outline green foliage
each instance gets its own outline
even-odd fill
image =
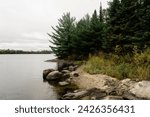
[[[71,52],[72,44],[71,44],[73,37],[73,36],[75,29],[75,18],[71,17],[70,14],[71,13],[67,13],[63,15],[62,18],[61,17],[58,21],[58,25],[54,28],[55,27],[52,27],[54,31],[54,32],[51,33],[53,34],[48,34],[51,38],[50,42],[54,45],[49,47],[52,49],[53,53],[55,53],[57,57],[58,56],[60,58],[64,58],[69,56]]]
[[[143,52],[140,51],[140,53],[138,50],[134,50],[134,56],[133,57],[134,61],[133,61],[135,64],[140,65],[145,64],[150,65],[150,49],[149,48],[147,49]]]
[[[103,70],[105,69],[103,67],[105,63],[103,58],[101,58],[97,56],[94,56],[90,57],[85,66],[84,69],[86,71],[89,73],[93,74],[102,73],[102,69]]]
[[[111,54],[107,55],[102,55],[89,57],[89,59],[84,66],[84,70],[89,73],[92,74],[96,74],[100,73],[102,74],[106,74],[110,76],[115,77],[119,79],[123,79],[128,78],[142,80],[150,80],[150,49],[147,49],[143,52],[138,53],[136,50],[132,56],[128,55],[124,56]]]
[[[109,40],[110,40],[111,51],[114,51],[116,46],[118,45],[122,47],[122,51],[119,52],[122,54],[126,54],[130,52],[132,52],[133,47],[136,46],[142,50],[144,49],[142,48],[146,45],[150,46],[150,39],[149,41],[150,35],[150,26],[149,28],[150,22],[150,4],[148,4],[148,2],[144,0],[121,0],[113,0],[113,1],[109,3],[108,14],[109,14],[108,23],[109,30],[108,31]]]
[[[57,55],[57,57],[62,58],[81,59],[86,58],[90,53],[95,54],[93,53],[97,53],[102,49],[102,45],[104,38],[104,24],[102,21],[102,14],[101,15],[101,19],[99,19],[99,15],[97,15],[97,11],[95,10],[91,18],[89,15],[87,15],[76,23],[74,18],[71,18],[69,13],[63,15],[61,19],[59,19],[59,22],[56,28],[52,27],[55,32],[51,33],[53,34],[47,34],[51,37],[52,41],[50,39],[50,42],[55,46],[50,46],[53,52],[53,53]],[[103,12],[99,12],[101,13]]]
[[[109,4],[109,9],[102,9],[102,5],[100,3],[99,15],[96,10],[95,10],[91,16],[87,15],[78,21],[76,22],[74,17],[71,17],[69,12],[65,14],[58,20],[58,24],[55,28],[53,27],[54,32],[48,34],[51,38],[50,42],[54,45],[50,46],[53,52],[58,58],[75,59],[83,59],[87,58],[89,54],[97,55],[98,53],[102,52],[106,54],[112,53],[115,57],[121,56],[121,59],[114,59],[120,61],[132,61],[129,59],[127,60],[128,57],[133,54],[139,58],[144,61],[143,55],[137,55],[141,53],[135,54],[133,50],[135,46],[142,51],[149,47],[150,47],[150,2],[147,0],[112,0]]]
[[[100,6],[99,17],[100,22],[103,22],[104,20],[104,15],[103,17],[104,14],[103,13],[102,4],[100,2]]]

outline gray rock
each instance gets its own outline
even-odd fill
[[[70,73],[64,73],[66,74],[62,74],[62,78],[65,80],[69,78],[70,78]]]
[[[68,70],[70,71],[74,71],[75,69],[75,67],[73,66],[69,66]]]
[[[104,96],[103,100],[123,100],[123,97],[121,96],[117,96],[109,95],[105,97]]]
[[[78,65],[74,65],[74,66],[75,71],[78,67]]]
[[[70,84],[69,83],[65,81],[61,82],[59,82],[60,87],[61,86],[65,86]]]
[[[116,92],[117,95],[122,95],[126,92],[130,90],[130,88],[132,88],[135,84],[137,82],[130,80],[132,79],[126,79],[119,81],[117,86],[116,84],[116,90],[115,88]]]
[[[93,100],[96,100],[96,96],[93,96],[89,99]]]
[[[53,69],[45,69],[47,70],[43,70],[43,79],[46,79],[46,76],[51,72],[55,70]]]
[[[133,88],[131,88],[129,92],[136,96],[137,97],[143,99],[150,99],[150,81],[143,81],[136,83]]]
[[[128,91],[127,91],[125,92],[124,92],[123,96],[122,94],[123,99],[128,100],[138,100],[140,98],[138,98],[133,94]]]
[[[88,90],[88,94],[89,94],[91,98],[92,96],[93,101],[95,99],[101,99],[106,96],[107,96],[107,95],[106,91],[100,89],[94,88]]]
[[[71,83],[71,81],[72,81],[69,77],[66,81]]]
[[[63,99],[79,99],[87,95],[88,93],[88,91],[87,90],[83,90],[81,91],[76,92],[74,93],[68,93],[63,96]]]
[[[64,67],[63,70],[68,70],[68,67]]]
[[[68,70],[64,70],[60,71],[64,74],[66,73],[70,73],[70,71]]]
[[[73,63],[68,61],[63,60],[59,60],[58,63],[58,70],[60,71],[64,69],[64,68],[68,68],[69,66],[73,65]]]
[[[62,73],[58,71],[53,71],[47,75],[46,79],[49,80],[53,80],[60,79],[62,77]]]

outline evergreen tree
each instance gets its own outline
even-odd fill
[[[90,50],[90,48],[91,38],[89,37],[90,33],[89,34],[90,30],[90,26],[91,20],[89,15],[87,14],[86,16],[79,21],[77,22],[75,34],[74,39],[72,42],[73,44],[73,53],[72,53],[75,59],[81,59],[88,55]]]
[[[103,22],[104,19],[103,14],[102,4],[100,2],[100,6],[99,17],[100,22]]]
[[[141,30],[141,24],[139,12],[140,9],[139,0],[120,0],[122,1],[117,0],[113,0],[113,1],[114,2],[110,3],[109,14],[109,36],[111,44],[112,50],[116,50],[115,49],[116,46],[120,46],[122,49],[121,53],[125,53],[124,54],[129,52],[132,51],[133,47],[136,46],[141,47],[143,46],[142,42],[143,42],[142,38],[140,34],[142,33]]]
[[[121,34],[120,36],[121,31],[120,24],[121,24],[120,19],[121,21],[120,16],[121,18],[120,12],[121,8],[121,4],[119,0],[114,0],[111,2],[109,2],[109,7],[107,11],[108,11],[108,17],[107,21],[108,27],[107,38],[105,39],[107,39],[106,43],[107,47],[107,51],[113,51],[115,49],[116,45],[118,45],[120,38]]]
[[[52,27],[54,31],[54,32],[51,33],[53,34],[48,34],[51,38],[50,42],[54,45],[52,46],[49,47],[51,48],[53,53],[56,54],[57,57],[62,58],[67,58],[70,54],[72,50],[72,42],[71,44],[73,37],[73,36],[75,29],[75,18],[71,17],[70,14],[71,13],[67,13],[63,15],[62,18],[61,17],[58,21],[58,25],[54,28],[55,27]]]
[[[141,27],[139,28],[141,28],[140,35],[142,37],[142,41],[141,46],[145,46],[146,45],[150,47],[150,1],[148,0],[142,0],[142,3],[140,9],[140,13],[139,11],[140,17],[139,15],[140,19],[141,24],[140,22]]]
[[[86,57],[90,54],[96,54],[100,52],[100,51],[109,52],[115,52],[115,51],[119,46],[120,50],[120,54],[132,53],[133,47],[136,46],[140,49],[142,50],[146,46],[150,47],[150,4],[149,0],[114,0],[111,2],[109,2],[109,8],[104,10],[102,9],[102,5],[100,4],[99,14],[98,15],[96,9],[90,18],[89,14],[77,22],[75,24],[75,18],[71,17],[70,18],[70,13],[64,14],[61,19],[58,20],[58,24],[55,28],[53,27],[54,32],[48,36],[52,37],[51,38],[50,42],[53,43],[53,46],[50,46],[53,52],[60,58],[67,58],[71,56],[76,59],[81,59]]]
[[[93,44],[91,48],[91,53],[100,53],[98,52],[102,51],[103,38],[104,32],[104,30],[103,17],[102,10],[102,6],[100,11],[102,11],[100,12],[101,14],[100,13],[98,17],[96,10],[94,12],[91,19],[91,26],[89,34],[90,34],[90,38],[93,40],[91,40]]]

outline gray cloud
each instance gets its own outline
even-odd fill
[[[13,49],[36,50],[47,49],[49,49],[49,38],[46,33],[51,31],[51,26],[55,26],[57,23],[57,19],[60,18],[63,13],[67,12],[71,12],[71,15],[76,17],[78,19],[77,20],[84,16],[87,13],[91,14],[92,13],[94,9],[99,9],[99,7],[100,1],[103,3],[103,7],[107,7],[107,0],[4,0],[0,0],[0,49],[8,49],[6,48]]]

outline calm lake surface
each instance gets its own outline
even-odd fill
[[[14,100],[22,100],[27,99],[25,100],[32,99],[41,99],[45,100],[48,99],[52,100],[53,99],[57,99],[57,95],[53,87],[48,84],[49,83],[43,82],[42,74],[44,69],[51,68],[56,68],[56,63],[46,62],[43,61],[55,58],[54,55],[46,54],[39,54],[21,55],[23,54],[16,55],[12,54],[14,55],[0,55],[0,98],[1,100],[5,99]]]

